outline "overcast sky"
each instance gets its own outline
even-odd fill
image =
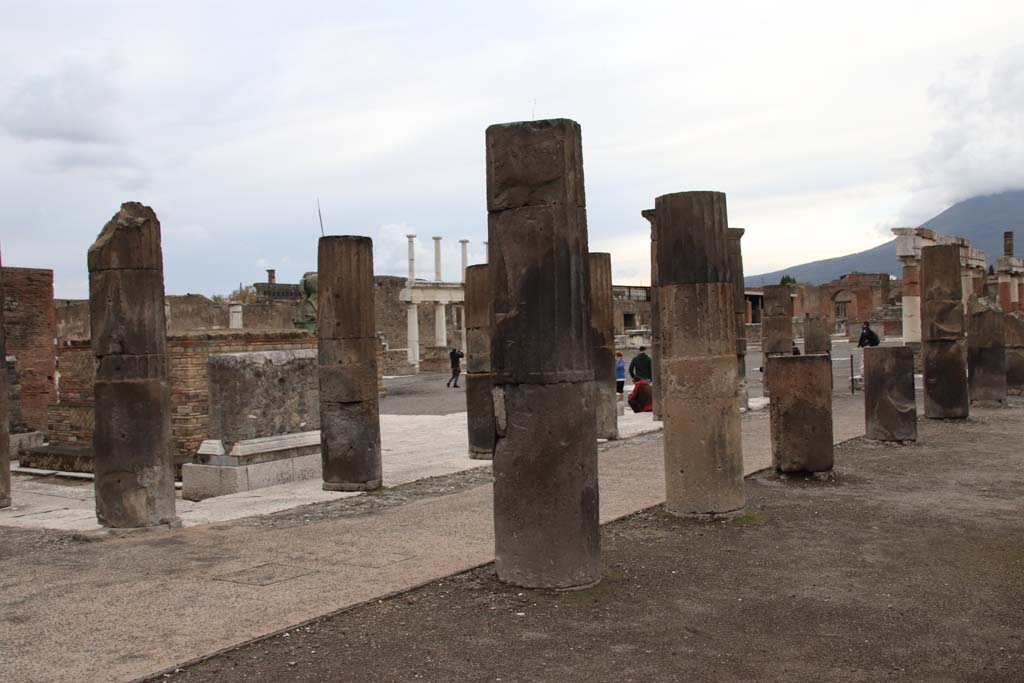
[[[405,274],[406,232],[419,234],[419,276],[432,277],[432,235],[444,235],[446,278],[457,279],[459,238],[471,239],[471,262],[481,262],[486,235],[484,129],[493,122],[568,116],[582,125],[591,251],[612,251],[616,282],[648,283],[648,224],[639,215],[659,194],[700,188],[727,192],[730,225],[748,228],[743,247],[747,274],[863,249],[890,239],[889,227],[918,224],[963,197],[1024,186],[1024,2],[923,2],[525,2],[100,2],[0,0],[0,229],[4,265],[54,268],[57,297],[87,297],[86,249],[122,201],[139,200],[153,207],[162,221],[167,292],[214,294],[265,278],[264,268],[277,268],[279,281],[294,281],[315,267],[318,195],[328,233],[372,236],[378,274]]]

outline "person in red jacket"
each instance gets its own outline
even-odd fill
[[[627,401],[630,407],[635,413],[644,412],[652,412],[653,408],[652,404],[653,400],[653,395],[650,383],[644,379],[639,379],[636,382],[632,391],[628,396]]]

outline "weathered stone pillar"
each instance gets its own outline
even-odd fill
[[[10,443],[9,436],[9,400],[7,380],[5,332],[4,325],[4,309],[5,294],[2,275],[2,262],[0,262],[0,508],[8,507],[12,504]]]
[[[741,228],[727,228],[729,255],[729,265],[733,281],[733,298],[735,325],[738,381],[738,393],[740,407],[745,409],[749,407],[749,399],[746,380],[746,310],[745,287],[741,243],[745,230]]]
[[[650,355],[652,363],[652,416],[654,421],[662,421],[662,399],[661,395],[662,379],[660,375],[661,369],[661,329],[658,301],[657,233],[656,212],[653,208],[641,212],[642,217],[650,223],[651,247],[651,282],[650,293],[651,315],[651,351]]]
[[[917,437],[917,416],[914,381],[914,353],[911,347],[879,347],[864,348],[864,389],[866,438],[884,441],[915,441]]]
[[[89,250],[91,345],[96,358],[95,395],[94,467],[97,519],[102,525],[116,528],[147,527],[175,522],[175,497],[171,440],[170,406],[160,224],[151,208],[130,201],[109,221]]]
[[[492,291],[488,265],[467,266],[465,288],[465,318],[467,330],[465,392],[466,396],[469,451],[469,458],[492,460],[495,444],[495,422],[492,389],[494,385],[494,375],[491,370],[491,321]]]
[[[241,303],[233,302],[229,304],[229,329],[242,329],[244,324],[243,319],[243,307]]]
[[[617,409],[618,403],[615,388],[615,353],[614,310],[612,294],[612,278],[611,255],[607,253],[592,253],[588,256],[590,260],[591,326],[594,371],[597,437],[611,440],[618,439]]]
[[[1024,311],[1005,314],[1004,323],[1004,340],[1006,356],[1007,370],[1006,377],[1008,394],[1017,395],[1024,393]]]
[[[419,337],[418,307],[416,303],[407,303],[407,355],[409,363],[418,367],[420,358]]]
[[[831,366],[826,355],[776,356],[766,368],[772,389],[770,405],[770,427],[773,465],[779,472],[819,472],[831,470],[834,462],[832,407]]]
[[[831,332],[829,319],[822,315],[812,315],[804,319],[804,353],[808,355],[823,354],[830,356],[831,352]]]
[[[969,395],[972,404],[988,407],[1002,407],[1006,405],[1007,389],[1007,358],[1004,343],[1004,315],[1002,310],[987,299],[972,298],[969,307],[968,336],[967,334]]]
[[[683,192],[656,197],[658,233],[657,254],[661,332],[661,367],[666,485],[666,507],[672,514],[699,515],[726,513],[745,507],[740,419],[737,397],[736,327],[733,298],[734,283],[730,272],[725,194],[717,192]]]
[[[372,240],[366,237],[346,236],[320,237],[318,249],[318,359],[319,367],[321,452],[323,463],[323,489],[331,491],[360,491],[380,488],[382,479],[377,369]]]
[[[964,311],[961,299],[960,260],[960,246],[955,244],[925,246],[922,250],[922,346],[924,377],[925,417],[936,419],[963,419],[969,415],[966,357],[966,344],[964,336]]]
[[[529,587],[566,587],[590,585],[600,580],[599,496],[590,314],[589,267],[580,125],[570,120],[560,119],[492,125],[486,131],[487,197],[494,321],[491,360],[495,375],[494,394],[497,438],[493,462],[496,570],[501,581]]]
[[[439,302],[434,304],[435,312],[435,346],[442,347],[447,347],[448,342],[447,337],[447,324],[445,304]]]
[[[772,358],[782,355],[791,355],[793,343],[793,309],[792,288],[788,285],[769,285],[763,287],[763,305],[761,327],[762,361],[763,371],[762,379],[764,396],[770,396],[771,392],[769,366]]]

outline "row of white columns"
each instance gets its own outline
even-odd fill
[[[410,301],[407,305],[407,322],[408,362],[418,366],[420,361],[419,342],[418,304]],[[434,303],[435,311],[435,345],[447,347],[447,325],[445,303]],[[408,234],[408,286],[410,290],[415,284],[416,279],[415,268],[415,234]],[[435,282],[442,282],[441,236],[434,236]],[[465,276],[468,265],[468,239],[459,240],[461,247],[461,282],[465,283]],[[462,349],[466,348],[466,326],[463,312],[461,328]],[[486,252],[487,242],[484,242]]]

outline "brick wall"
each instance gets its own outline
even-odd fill
[[[3,267],[3,299],[7,357],[13,360],[14,367],[8,369],[9,377],[16,381],[10,385],[11,415],[18,421],[10,427],[13,433],[47,429],[47,406],[56,400],[54,380],[54,342],[56,327],[53,299],[53,275],[52,270]]]
[[[207,359],[211,353],[224,353],[304,349],[316,349],[316,337],[306,331],[294,330],[268,333],[224,330],[168,336],[168,347],[170,370],[172,421],[172,437],[176,463],[189,462],[208,433],[209,397]],[[88,342],[67,343],[58,349],[59,389],[59,402],[49,408],[50,443],[90,443],[93,435],[93,400],[94,364],[92,352]]]

